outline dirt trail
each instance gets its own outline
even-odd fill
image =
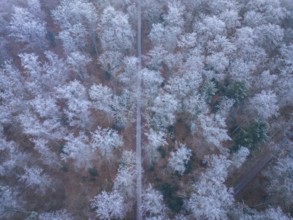
[[[141,150],[142,152],[141,145],[141,126],[142,128],[141,121],[141,88],[141,75],[137,74],[137,87],[136,108],[136,170],[137,174],[136,185],[136,202],[137,206],[136,211],[136,220],[142,220],[142,210],[141,205],[142,207],[142,169]],[[141,28],[141,0],[137,0],[137,48],[138,68],[138,74],[141,68],[142,55]]]
[[[273,155],[269,153],[269,154],[264,155],[254,166],[250,171],[240,178],[239,182],[233,187],[234,193],[235,196],[241,192],[256,176],[273,158]]]

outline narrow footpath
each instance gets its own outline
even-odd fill
[[[142,125],[141,122],[141,89],[142,91],[141,85],[142,81],[140,72],[142,64],[142,47],[141,42],[142,44],[141,33],[141,0],[137,0],[137,49],[138,66],[137,73],[136,98],[136,220],[142,220],[142,158],[141,153],[142,152],[141,145],[142,147],[141,138],[142,137],[141,130]]]
[[[238,182],[233,188],[234,194],[235,196],[245,189],[246,187],[257,175],[273,158],[272,154],[269,153],[269,154],[264,155],[254,166],[250,171],[243,176],[242,176]]]

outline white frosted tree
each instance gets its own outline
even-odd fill
[[[108,114],[114,118],[115,122],[118,127],[124,127],[128,125],[133,119],[133,114],[135,109],[133,92],[125,88],[119,95],[114,94],[114,91],[110,88],[106,86],[99,84],[97,85],[95,84],[90,87],[89,94],[91,101],[92,99],[92,104],[93,108],[98,110],[103,111]]]
[[[280,207],[275,207],[277,208],[271,207],[261,211],[258,211],[254,209],[248,208],[248,207],[241,204],[236,204],[241,207],[238,207],[234,208],[234,209],[229,217],[236,218],[240,220],[256,220],[254,219],[261,220],[276,220],[274,219],[281,220],[290,220],[293,218],[290,216],[285,214]]]
[[[234,31],[241,26],[239,12],[236,5],[236,7],[234,8],[230,8],[220,14],[220,19],[225,22],[226,27],[230,33],[233,31]]]
[[[197,36],[196,32],[191,32],[193,33],[187,33],[183,34],[179,37],[178,42],[177,41],[178,47],[179,47],[183,49],[188,49],[196,47],[197,43],[198,43],[197,40]]]
[[[132,56],[128,56],[123,59],[124,70],[118,77],[119,81],[121,82],[123,86],[134,91],[136,88],[136,82],[138,74],[142,74],[141,73],[138,69],[138,61],[137,57]]]
[[[16,40],[21,42],[28,43],[28,45],[33,46],[42,47],[46,41],[46,29],[45,24],[43,21],[36,17],[30,12],[26,9],[25,8],[15,7],[14,12],[11,19],[10,26],[11,36],[15,38]]]
[[[144,68],[137,74],[141,74],[142,80],[142,84],[144,92],[143,93],[142,98],[144,99],[143,104],[144,102],[147,107],[148,105],[148,103],[152,102],[159,92],[159,89],[161,85],[163,82],[163,78],[160,73],[160,72],[150,70],[146,68]]]
[[[228,175],[228,170],[232,163],[231,160],[227,159],[227,156],[221,155],[211,155],[213,156],[209,156],[206,158],[209,164],[210,164],[209,166],[210,168],[206,171],[204,175],[208,178],[211,178],[213,182],[219,183],[224,183]]]
[[[231,160],[232,161],[232,165],[236,168],[237,168],[237,169],[241,167],[242,165],[246,160],[250,153],[249,149],[245,147],[241,146],[240,147],[237,152],[234,153]]]
[[[0,170],[0,177],[8,177],[12,175],[14,175],[14,170],[20,168],[21,168],[25,165],[29,158],[27,154],[21,151],[20,149],[15,142],[9,141],[9,142],[3,138],[1,136],[0,143]]]
[[[279,207],[269,207],[265,209],[260,211],[255,209],[250,208],[246,205],[243,203],[235,203],[232,209],[230,209],[229,214],[229,219],[250,220],[277,220],[290,220],[293,218],[292,217],[283,212],[281,208]]]
[[[223,116],[224,117],[228,117],[229,113],[231,109],[235,103],[235,100],[227,97],[223,97],[218,106],[218,110],[219,114]]]
[[[40,58],[37,54],[33,53],[23,53],[19,55],[21,60],[21,64],[27,75],[25,79],[23,79],[27,88],[28,92],[36,96],[46,93],[54,91],[56,87],[64,83],[68,76],[68,67],[65,62],[52,52],[46,51],[45,53],[46,61],[41,63]]]
[[[89,64],[92,60],[89,56],[85,55],[80,52],[73,52],[69,54],[68,55],[67,62],[69,67],[79,75],[80,80],[84,80],[85,78],[86,68],[87,64]]]
[[[146,22],[148,25],[148,27],[152,25],[151,24],[159,22],[161,17],[160,17],[163,12],[162,5],[162,1],[142,1],[142,6],[144,9],[144,13],[142,14],[143,18]]]
[[[120,147],[123,145],[123,141],[117,131],[110,129],[104,129],[98,126],[96,130],[92,134],[91,147],[94,149],[99,149],[100,153],[105,157],[108,159],[111,158],[113,150],[116,148]]]
[[[167,26],[176,26],[180,28],[182,28],[184,25],[184,16],[185,8],[181,1],[179,0],[175,0],[171,1],[168,1],[168,12],[163,17],[165,22]]]
[[[97,41],[96,30],[98,23],[98,18],[97,11],[95,5],[87,0],[62,0],[55,10],[52,11],[53,18],[56,23],[61,27],[62,31],[59,36],[62,40],[65,51],[70,52],[74,52],[76,48],[74,47],[77,45],[82,47],[78,48],[83,50],[87,42],[88,36],[96,52],[97,52]]]
[[[162,66],[164,60],[164,57],[168,54],[167,50],[164,49],[162,45],[157,45],[148,52],[146,59],[147,67],[152,70],[159,70],[163,67]]]
[[[101,16],[101,21],[99,25],[98,31],[100,34],[100,39],[103,50],[118,51],[123,52],[132,48],[132,42],[134,37],[133,34],[131,27],[128,20],[128,16],[122,12],[120,11],[115,10],[113,7],[109,6],[110,7],[105,8]]]
[[[81,133],[77,136],[72,135],[74,134],[70,134],[64,138],[66,142],[62,150],[61,157],[61,159],[65,161],[72,160],[73,160],[74,164],[74,166],[78,169],[85,169],[91,166],[91,163],[95,156],[93,150],[90,146],[89,139],[84,133]]]
[[[197,35],[201,41],[201,44],[206,43],[209,41],[214,39],[217,35],[224,36],[226,35],[226,26],[224,22],[216,16],[207,16],[203,18],[201,22],[196,22],[194,25],[194,29],[197,33]]]
[[[27,2],[28,10],[36,16],[41,17],[42,15],[41,4],[39,0],[27,0]]]
[[[87,26],[89,30],[87,31],[94,31],[95,26],[98,20],[97,12],[95,8],[94,4],[86,0],[80,1],[82,0],[62,0],[60,4],[57,7],[52,13],[53,17],[57,23],[61,26],[62,29],[65,29],[69,27],[74,24],[78,24],[78,23],[87,25]]]
[[[98,62],[102,67],[106,74],[109,74],[109,76],[116,76],[118,72],[122,69],[123,65],[123,55],[121,52],[115,51],[106,50],[99,56],[98,61]]]
[[[41,95],[39,95],[33,99],[29,102],[34,111],[35,112],[39,115],[38,116],[42,118],[53,117],[59,114],[59,107],[57,106],[56,99],[55,99],[52,97],[44,97]]]
[[[8,186],[6,186],[0,185],[0,217],[3,219],[11,219],[14,213],[14,211],[21,210],[21,200],[17,192],[12,188]]]
[[[45,53],[46,61],[43,65],[43,69],[45,70],[45,74],[42,77],[44,87],[48,88],[49,91],[57,86],[57,85],[64,84],[68,76],[69,69],[65,61],[56,54],[50,51],[46,51]]]
[[[41,168],[36,166],[34,167],[25,167],[24,169],[24,173],[18,179],[26,185],[26,187],[36,190],[37,192],[46,193],[44,192],[50,188],[52,189],[52,185],[53,183],[51,177],[44,173],[45,171]]]
[[[171,152],[171,155],[169,159],[169,165],[173,172],[180,174],[178,175],[183,175],[186,169],[186,165],[187,165],[191,157],[192,153],[191,149],[189,149],[184,145],[180,144],[178,148],[177,148],[175,152]]]
[[[269,186],[267,188],[268,192],[270,192],[274,198],[274,202],[278,203],[278,201],[282,201],[282,204],[286,207],[292,207],[293,203],[292,195],[293,191],[293,179],[292,175],[293,169],[293,160],[292,156],[289,155],[279,159],[278,160],[276,164],[271,171],[266,173],[266,176],[270,177],[269,178],[270,182]]]
[[[250,98],[250,105],[253,110],[257,113],[258,117],[259,117],[264,120],[268,120],[269,119],[273,116],[277,116],[278,115],[279,105],[278,107],[278,102],[276,94],[271,91],[262,91],[262,92],[255,95],[254,97]]]
[[[255,40],[258,45],[265,49],[269,52],[272,52],[282,44],[282,42],[284,35],[284,30],[278,25],[268,24],[264,24],[266,25],[262,25],[255,28],[256,38]]]
[[[42,61],[45,59],[40,59],[40,56],[34,53],[25,53],[19,54],[22,66],[26,75],[25,78],[20,77],[25,81],[26,93],[36,96],[41,96],[54,91],[56,86],[63,85],[68,77],[68,67],[64,61],[58,57],[55,53],[46,50],[45,55],[46,61]],[[52,96],[52,94],[49,95]]]
[[[30,111],[27,111],[22,113],[16,118],[19,120],[22,130],[23,128],[23,133],[30,135],[34,137],[40,137],[48,139],[58,139],[62,138],[64,134],[64,130],[60,125],[60,121],[56,118],[48,118],[44,120],[39,120],[38,115]]]
[[[213,220],[227,219],[227,212],[232,205],[234,201],[233,194],[232,190],[227,188],[224,183],[228,173],[228,168],[230,165],[232,163],[223,156],[211,156],[210,161],[211,167],[205,172],[207,173],[202,174],[198,182],[193,185],[193,192],[190,197],[186,204],[188,209],[191,213],[194,218],[198,219],[205,218]]]
[[[267,89],[274,88],[274,84],[275,86],[278,79],[279,78],[277,74],[271,74],[269,70],[266,71],[262,72],[258,78],[256,78],[256,81],[254,86],[259,89]]]
[[[247,11],[244,17],[244,23],[250,26],[254,26],[258,25],[271,23],[274,24],[279,24],[284,17],[285,15],[286,9],[282,7],[282,1],[278,0],[266,0],[268,1],[261,0],[257,0],[255,1],[247,1],[247,6],[246,4],[245,8]]]
[[[162,23],[157,23],[153,24],[150,32],[149,37],[155,47],[160,45],[164,47],[167,51],[173,51],[177,45],[177,42],[178,38],[183,31],[184,25],[184,20],[183,16],[185,11],[185,8],[183,4],[179,1],[172,1],[168,2],[168,9],[167,13],[163,15],[164,22]]]
[[[79,82],[79,81],[75,80],[57,88],[57,97],[60,99],[65,101],[66,105],[64,109],[63,110],[68,119],[71,126],[82,126],[80,127],[86,126],[86,125],[89,121],[89,112],[90,102],[88,101],[88,97],[86,88]]]
[[[44,212],[38,215],[38,219],[41,220],[74,220],[74,219],[70,213],[66,210],[62,209],[63,210],[59,210],[51,212]]]
[[[112,115],[117,111],[117,107],[118,99],[115,95],[112,89],[106,86],[104,86],[100,84],[95,84],[91,86],[89,92],[89,96],[93,103],[93,107],[98,110],[105,111],[106,113],[110,113]]]
[[[162,194],[158,191],[156,190],[150,185],[145,191],[142,196],[142,209],[144,217],[149,220],[154,219],[164,219],[166,218],[165,214],[166,208],[164,204],[163,198]]]
[[[165,128],[171,125],[175,122],[175,114],[178,108],[178,102],[174,95],[167,93],[162,93],[162,92],[154,99],[154,103],[153,106],[149,108],[153,113],[154,115],[152,116],[151,123],[152,124],[157,128]]]
[[[41,161],[43,163],[52,167],[59,167],[61,166],[59,158],[52,148],[51,150],[49,143],[49,140],[41,138],[35,138],[31,140],[35,143],[34,149],[39,153]]]
[[[149,37],[152,42],[155,46],[161,45],[168,51],[172,51],[175,49],[177,40],[179,35],[180,35],[181,31],[179,27],[172,27],[168,28],[163,25],[162,23],[157,23],[159,24],[153,24],[152,27]]]
[[[26,86],[30,93],[35,94],[33,95],[39,94],[40,91],[42,91],[41,85],[40,84],[43,72],[43,69],[40,61],[38,55],[37,55],[34,53],[22,53],[24,54],[19,54],[19,56],[21,60],[22,67],[24,68],[25,72],[28,76],[28,77],[26,80]]]
[[[293,82],[292,74],[293,70],[293,45],[292,43],[290,44],[282,47],[280,51],[281,53],[280,63],[281,63],[280,67],[281,75],[278,75],[277,89],[279,94],[279,102],[283,105],[285,105],[289,103],[293,104],[293,95],[291,91],[291,86]]]
[[[265,210],[262,212],[257,213],[254,217],[253,215],[253,219],[270,220],[276,220],[274,219],[283,220],[292,220],[292,217],[289,216],[284,213],[280,207],[276,207],[278,208],[269,208]]]
[[[158,148],[161,146],[165,146],[163,145],[167,144],[165,134],[163,131],[157,131],[153,129],[150,129],[148,133],[146,133],[146,135],[148,139],[148,143],[145,148],[148,159],[151,164],[158,160],[159,159],[159,155]]]
[[[214,71],[215,73],[214,75],[217,80],[219,81],[223,80],[225,76],[223,74],[228,67],[229,65],[229,58],[225,56],[226,55],[222,52],[218,52],[211,55],[207,56],[206,60],[207,68],[208,68]]]
[[[86,37],[86,31],[84,27],[79,23],[68,27],[67,29],[63,29],[59,34],[58,36],[61,41],[62,41],[63,48],[67,55],[73,52],[81,50],[87,45],[85,45],[86,43],[85,39]]]
[[[132,201],[135,195],[135,179],[136,175],[135,166],[135,154],[131,151],[124,151],[119,166],[117,175],[114,181],[114,190],[118,190],[128,203],[132,203]],[[129,207],[131,206],[126,206]]]
[[[208,142],[214,145],[218,148],[221,148],[221,143],[224,141],[228,141],[232,139],[228,136],[226,127],[225,118],[222,116],[217,114],[213,114],[209,115],[201,114],[199,117],[200,123],[203,130],[203,134],[207,141]]]
[[[205,109],[206,105],[205,106],[205,101],[199,96],[198,89],[200,86],[203,80],[201,75],[196,71],[189,71],[189,64],[186,63],[186,67],[183,67],[183,72],[182,74],[174,76],[175,77],[170,78],[166,88],[169,93],[175,96],[178,101],[178,110],[183,113],[186,113],[190,115],[194,118],[202,111]],[[187,69],[186,73],[184,70]]]
[[[188,207],[192,214],[196,219],[205,218],[213,220],[227,219],[226,213],[228,208],[232,205],[234,200],[233,195],[231,190],[228,190],[224,184],[215,184],[209,180],[203,178],[200,182],[194,185],[194,192],[191,197],[188,201]]]
[[[109,192],[103,191],[92,199],[91,202],[91,206],[94,210],[95,208],[96,216],[99,218],[104,220],[117,219],[121,219],[123,218],[125,214],[123,197],[121,196],[119,192],[114,190],[115,191]]]

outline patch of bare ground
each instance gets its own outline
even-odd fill
[[[133,134],[134,134],[135,130],[135,124],[131,123],[133,124],[131,124],[122,131],[121,133],[123,137],[124,144],[123,149],[126,150],[130,150],[134,151],[135,143],[135,138]]]
[[[252,182],[250,182],[248,186],[236,196],[236,201],[241,202],[243,202],[250,207],[259,210],[263,210],[267,208],[267,199],[269,195],[268,194],[265,190],[265,189],[269,182],[267,178],[260,173],[256,176]]]
[[[63,203],[65,208],[71,212],[75,216],[79,219],[86,219],[90,217],[94,218],[95,215],[93,210],[91,210],[90,205],[90,200],[94,198],[94,196],[104,190],[107,191],[111,191],[113,186],[113,181],[115,178],[117,171],[117,165],[110,160],[105,162],[95,161],[93,162],[94,166],[90,169],[96,169],[95,175],[88,170],[80,171],[75,170],[70,164],[63,168],[63,174],[62,172],[55,176],[60,182],[64,187],[65,198]]]

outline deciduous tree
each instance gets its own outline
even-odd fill
[[[94,210],[95,208],[96,216],[104,220],[109,220],[114,218],[121,219],[124,217],[125,213],[124,206],[124,202],[123,198],[118,191],[114,191],[110,192],[102,191],[101,193],[96,196],[95,196],[93,200],[91,200],[91,206]]]
[[[66,210],[63,209],[61,210],[50,212],[44,212],[38,215],[39,220],[72,220],[74,219],[70,213]]]
[[[146,219],[164,219],[165,215],[165,212],[166,208],[163,201],[163,197],[161,193],[160,192],[156,190],[150,185],[145,191],[142,198],[142,208],[144,215]]]
[[[31,46],[35,46],[40,47],[44,46],[44,42],[46,42],[46,31],[45,22],[36,17],[30,12],[26,9],[25,8],[15,7],[14,12],[11,19],[10,26],[11,36],[15,38],[18,41],[26,43]]]
[[[189,161],[192,154],[192,153],[191,149],[189,149],[184,145],[180,145],[179,148],[175,149],[177,150],[173,152],[171,152],[171,156],[169,159],[169,165],[173,172],[180,174],[178,175],[183,175],[186,169],[187,164]]]
[[[254,109],[259,117],[264,120],[267,120],[273,116],[277,116],[278,114],[279,106],[278,108],[277,98],[276,94],[275,94],[271,91],[262,91],[262,92],[257,94],[253,97],[250,100],[250,104],[252,109]]]
[[[91,147],[94,149],[99,149],[100,152],[104,157],[109,158],[110,158],[114,149],[122,146],[123,144],[122,138],[120,136],[117,131],[110,129],[104,129],[100,127],[97,127],[96,131],[93,134],[92,132],[92,136]]]
[[[108,50],[112,51],[116,51],[123,52],[132,48],[133,34],[131,27],[128,20],[128,16],[122,12],[120,11],[115,10],[113,7],[109,6],[109,7],[105,8],[101,16],[101,22],[99,26],[100,39],[103,50],[108,51]]]
[[[28,188],[31,188],[42,193],[46,193],[45,192],[48,188],[52,188],[52,184],[53,184],[52,180],[48,175],[43,172],[45,172],[42,168],[35,166],[33,167],[26,167],[24,168],[24,172],[19,178],[19,180],[25,184]]]
[[[199,118],[201,126],[203,130],[203,134],[207,141],[212,144],[219,148],[220,148],[223,141],[227,141],[231,140],[231,139],[227,133],[225,119],[223,116],[216,114],[207,115],[205,114],[201,114]]]
[[[227,219],[227,211],[234,201],[232,190],[227,188],[224,183],[227,176],[228,171],[227,170],[230,165],[230,161],[223,156],[212,156],[210,162],[211,166],[201,177],[198,182],[193,185],[194,190],[190,198],[187,202],[187,206],[191,213],[194,218],[207,218],[212,220],[223,219]]]

